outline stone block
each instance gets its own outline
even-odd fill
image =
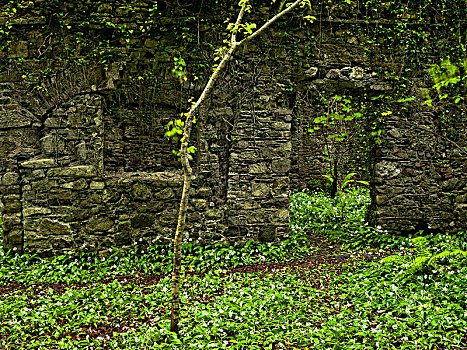
[[[64,138],[57,135],[47,135],[40,140],[42,150],[43,150],[44,154],[51,155],[61,153],[63,153],[65,149],[65,142]]]
[[[263,174],[270,173],[270,171],[266,163],[255,163],[257,164],[252,164],[249,166],[249,170],[248,170],[250,174]]]
[[[340,73],[339,69],[331,69],[331,71],[330,69],[326,75],[326,78],[329,79],[338,79],[340,74]]]
[[[275,241],[276,237],[276,227],[274,226],[263,226],[259,228],[258,239],[259,240],[263,242],[271,242]]]
[[[175,211],[168,211],[158,214],[158,219],[160,224],[166,227],[173,227],[173,232],[175,232],[175,226],[177,222],[178,216],[178,210],[173,210]]]
[[[136,229],[141,228],[150,227],[153,225],[154,221],[154,216],[149,214],[138,214],[131,218],[131,226]]]
[[[278,195],[280,194],[284,194],[288,195],[289,194],[289,190],[290,180],[288,177],[279,177],[274,180],[273,186],[273,190],[274,194]]]
[[[175,191],[170,188],[166,188],[161,191],[154,194],[154,198],[161,200],[163,200],[175,198]],[[194,190],[193,188],[192,190]],[[192,193],[191,191],[190,193]]]
[[[306,76],[306,78],[315,78],[317,75],[318,71],[318,67],[311,67],[304,72],[304,76]]]
[[[76,153],[77,157],[80,162],[85,162],[88,158],[88,150],[85,142],[80,142],[76,147]]]
[[[42,169],[36,169],[38,170],[33,170],[31,174],[32,177],[35,178],[44,178],[45,176],[45,171]]]
[[[88,188],[88,182],[83,178],[80,179],[76,181],[64,183],[65,184],[60,185],[61,188],[77,190],[83,190]]]
[[[93,190],[100,190],[105,188],[105,182],[101,181],[92,181],[90,184],[90,189]]]
[[[465,194],[464,194],[456,196],[456,202],[459,203],[467,203],[467,193]]]
[[[241,207],[246,210],[252,210],[261,208],[259,201],[251,200],[247,200],[241,204]]]
[[[9,56],[13,58],[27,58],[29,54],[28,49],[28,41],[14,41],[12,45],[11,52]]]
[[[120,231],[115,235],[115,246],[120,247],[124,246],[128,246],[132,244],[132,239],[131,235],[129,231],[122,231],[118,230]]]
[[[86,226],[87,231],[90,232],[106,232],[110,230],[113,226],[115,222],[111,219],[105,216],[100,216],[98,217],[94,217],[89,220]]]
[[[75,192],[74,192],[70,190],[53,190],[49,192],[48,197],[47,195],[50,205],[57,206],[68,205],[72,205],[74,200],[75,200]]]
[[[45,215],[53,213],[51,212],[53,211],[49,208],[43,207],[29,207],[23,209],[23,217],[26,217],[40,215]]]
[[[270,214],[270,222],[278,224],[284,224],[288,225],[289,219],[289,213],[288,209],[280,209]]]
[[[22,205],[20,201],[12,200],[10,201],[5,201],[3,207],[3,212],[6,213],[17,213],[21,211],[21,207]]]
[[[229,120],[235,115],[230,107],[223,107],[221,108],[217,108],[212,112],[215,117],[220,118],[224,118],[228,120]]]
[[[39,225],[39,231],[42,236],[47,237],[51,237],[57,235],[71,235],[72,233],[71,227],[68,223],[64,223],[57,220],[53,220],[48,218],[43,218],[45,219],[42,219]]]
[[[281,174],[285,174],[289,172],[291,167],[291,160],[287,158],[283,158],[281,159],[277,159],[272,161],[272,169],[274,173]]]
[[[288,152],[292,150],[292,142],[290,141],[285,142],[281,143],[279,147],[277,148],[281,151],[284,152]]]
[[[45,178],[38,181],[35,181],[31,183],[31,187],[29,190],[26,185],[23,187],[23,191],[27,191],[31,190],[41,192],[47,192],[51,190],[52,188],[57,186],[57,181],[53,179],[49,179]]]
[[[401,169],[399,168],[397,163],[383,160],[383,161],[378,162],[376,165],[376,172],[380,177],[387,178],[392,178],[396,177],[401,173]]]
[[[224,215],[224,211],[223,210],[213,209],[209,209],[211,210],[206,210],[205,214],[206,218],[211,219],[216,219],[220,220],[222,219]]]
[[[192,201],[194,209],[198,211],[203,210],[207,208],[207,200],[205,199],[193,199]]]
[[[18,246],[16,245],[21,245],[23,241],[23,231],[21,230],[10,230],[12,231],[8,231],[6,236],[5,237],[5,243],[8,245],[13,245]]]
[[[461,204],[456,206],[456,212],[458,216],[458,220],[465,225],[466,222],[467,224],[467,204]]]
[[[128,215],[122,215],[120,216],[123,220],[120,221],[117,226],[117,232],[130,233],[132,229],[131,224],[132,223],[128,220],[130,219]]]
[[[234,242],[235,240],[236,242],[237,238],[244,239],[249,233],[249,228],[245,226],[233,226],[229,225],[226,229],[225,233],[227,237],[233,237]],[[216,239],[214,235],[211,239]]]
[[[388,197],[385,195],[378,195],[375,197],[375,201],[377,205],[383,205],[388,202]]]
[[[138,184],[133,185],[132,190],[134,200],[147,201],[151,199],[152,199],[152,192],[150,188],[146,185],[141,183],[136,183]],[[164,189],[163,191],[159,192],[157,197],[158,199],[162,199],[166,196],[168,192],[163,192],[167,190],[173,194],[173,192],[171,189]],[[166,197],[169,198],[171,197]]]
[[[21,187],[17,185],[13,186],[0,186],[0,193],[2,193],[4,195],[19,195],[21,192]]]
[[[15,228],[21,225],[21,214],[15,214],[17,213],[13,214],[4,214],[3,217],[3,225],[4,229],[9,231],[10,230]]]
[[[32,115],[26,114],[16,111],[16,113],[8,113],[4,112],[0,113],[0,129],[6,129],[21,128],[30,127],[34,118]]]
[[[53,159],[45,158],[43,159],[39,159],[26,161],[21,163],[21,166],[25,168],[30,168],[34,169],[43,168],[52,168],[57,167],[57,162]]]
[[[269,194],[270,196],[271,190],[270,185],[265,183],[258,183],[254,182],[251,186],[252,190],[251,194],[255,197],[267,197]]]
[[[3,196],[3,201],[16,200],[21,200],[22,198],[20,194],[8,194]]]
[[[89,177],[93,177],[97,176],[97,172],[95,167],[91,165],[81,165],[77,166],[74,166],[58,168],[51,169],[46,173],[50,177],[70,177],[74,178],[85,177],[83,178]]]
[[[1,184],[5,186],[18,185],[20,182],[20,177],[19,173],[13,172],[8,172],[4,174],[1,180]]]
[[[66,126],[67,122],[65,118],[63,117],[49,117],[45,120],[44,125],[45,127],[50,128],[62,128]]]
[[[41,235],[41,234],[36,231],[31,231],[25,230],[24,233],[24,244],[25,252],[29,251],[30,252],[34,252],[51,249],[51,239],[46,236]]]
[[[290,130],[291,128],[291,123],[281,122],[275,122],[271,124],[272,129],[282,131],[286,130]]]
[[[363,79],[364,75],[364,69],[360,67],[353,67],[349,75],[349,78],[353,80],[359,80]]]
[[[451,191],[457,188],[461,187],[462,184],[460,180],[456,178],[451,178],[443,182],[442,185],[443,190],[447,191]]]
[[[51,242],[53,249],[68,249],[73,247],[74,245],[74,241],[72,236],[54,236],[56,237],[52,237]]]
[[[23,229],[26,231],[37,231],[40,223],[40,217],[24,217],[23,215]]]
[[[229,227],[241,227],[246,226],[247,222],[245,218],[241,216],[240,216],[238,212],[232,212],[234,213],[229,213],[229,215],[227,218],[227,223]]]

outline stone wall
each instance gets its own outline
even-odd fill
[[[285,109],[271,110],[256,110],[253,122],[251,120],[251,114],[245,111],[236,119],[233,132],[231,134],[235,142],[230,151],[230,164],[228,176],[227,203],[226,215],[229,235],[257,237],[261,240],[272,241],[287,234],[289,228],[282,223],[288,222],[288,197],[290,185],[289,175],[291,163],[290,158],[292,149],[291,132],[292,111]]]
[[[170,242],[175,229],[182,177],[177,159],[171,152],[179,147],[176,141],[164,139],[165,125],[186,110],[189,97],[199,95],[213,59],[210,44],[217,45],[223,37],[225,14],[231,11],[228,1],[219,5],[224,13],[213,14],[197,2],[180,7],[171,7],[169,2],[162,2],[160,17],[151,20],[151,2],[140,2],[134,6],[96,1],[82,4],[82,11],[74,11],[73,0],[51,5],[65,7],[75,22],[57,22],[53,9],[43,19],[30,9],[19,9],[12,33],[0,54],[0,210],[2,214],[5,247],[50,256],[73,250],[105,250],[113,246]],[[425,68],[414,74],[415,83],[407,94],[418,98],[402,109],[397,101],[383,102],[376,97],[397,95],[395,81],[386,77],[388,69],[395,72],[404,67],[405,52],[382,52],[378,59],[369,56],[364,43],[370,27],[378,28],[380,18],[369,24],[361,21],[357,13],[350,21],[344,12],[310,24],[297,14],[280,22],[270,31],[235,54],[198,116],[192,139],[198,150],[193,156],[194,177],[189,206],[185,239],[202,243],[256,239],[268,241],[280,239],[288,235],[288,197],[292,190],[323,184],[323,175],[329,172],[329,156],[323,153],[323,140],[328,136],[325,128],[311,135],[307,130],[315,126],[314,119],[327,111],[320,98],[330,98],[336,94],[349,96],[367,116],[367,124],[347,123],[348,131],[368,134],[376,128],[383,130],[380,143],[370,136],[359,144],[343,142],[340,146],[348,161],[341,169],[341,177],[356,170],[361,178],[370,179],[372,196],[371,221],[397,234],[422,229],[458,230],[466,228],[466,133],[452,137],[439,122],[441,108],[406,108],[423,103],[419,93],[431,83],[425,79]],[[187,62],[187,82],[174,76],[174,59],[184,55]],[[266,4],[251,15],[260,21],[270,12]],[[195,21],[188,11],[194,11],[204,19],[213,19],[210,24]],[[51,37],[52,24],[60,27],[65,37]],[[465,131],[465,112],[454,127]],[[318,7],[312,10],[316,18],[325,15]],[[67,48],[83,54],[72,58]],[[392,113],[388,118],[380,118],[388,109]],[[368,173],[367,155],[370,148],[371,154]],[[181,52],[184,45],[190,54]],[[186,26],[179,26],[182,17]]]
[[[390,231],[406,233],[422,230],[426,232],[450,232],[467,229],[467,148],[466,119],[459,120],[455,126],[461,132],[455,143],[441,130],[442,126],[434,122],[435,118],[433,114],[413,111],[413,113],[402,113],[386,121],[383,139],[371,160],[371,177],[373,206],[372,219],[378,224]],[[452,114],[457,109],[453,105]]]

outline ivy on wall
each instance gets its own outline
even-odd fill
[[[178,93],[166,104],[177,107],[177,114],[186,110],[188,97],[196,95],[211,71],[210,61],[224,38],[225,21],[233,17],[232,1],[201,0],[193,1],[145,1],[121,0],[110,3],[102,1],[39,1],[11,0],[0,7],[0,72],[29,85],[31,90],[57,104],[81,90],[112,90],[110,111],[124,119],[144,124],[149,135],[153,127],[162,132],[166,121],[159,121],[155,110],[166,107],[160,97],[169,88]],[[431,107],[439,117],[441,125],[453,140],[460,139],[455,125],[464,118],[465,101],[461,99],[449,114],[443,106],[447,103],[431,87],[434,83],[428,71],[435,63],[443,70],[441,61],[447,59],[459,66],[466,55],[466,8],[464,0],[393,1],[373,0],[337,1],[326,0],[314,3],[311,13],[317,20],[311,25],[299,13],[281,22],[272,34],[276,40],[268,40],[268,36],[262,38],[261,46],[270,60],[284,60],[301,70],[310,68],[310,62],[326,67],[326,47],[335,34],[339,33],[343,44],[349,46],[349,55],[354,55],[348,65],[362,65],[375,72],[392,86],[391,94],[353,96],[362,100],[373,98],[379,105],[383,100],[385,106],[365,114],[377,119],[391,115],[385,112],[404,112],[399,101],[413,109],[431,96]],[[259,19],[280,8],[280,1],[255,1],[252,16]],[[291,79],[289,96],[279,96],[277,102],[293,108],[297,92],[304,93],[303,88]],[[465,91],[465,79],[461,79],[459,84],[442,87],[455,99]],[[239,73],[233,64],[228,71],[234,78]],[[115,86],[106,86],[109,76],[115,76]],[[358,148],[370,149],[359,141]],[[80,72],[81,81],[72,80]],[[374,134],[378,127],[368,131]],[[23,36],[26,27],[27,37]]]

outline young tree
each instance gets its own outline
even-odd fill
[[[168,131],[167,136],[172,136],[176,134],[182,135],[181,140],[181,145],[179,153],[184,176],[184,180],[174,241],[174,254],[172,280],[172,287],[171,332],[179,333],[180,287],[181,255],[182,235],[185,226],[187,206],[192,177],[192,170],[188,155],[194,151],[194,146],[189,146],[191,133],[195,115],[199,107],[211,91],[217,79],[236,50],[262,33],[277,20],[291,11],[299,5],[303,6],[310,5],[309,0],[296,0],[292,3],[286,5],[286,0],[282,0],[278,13],[271,18],[258,29],[253,31],[257,27],[254,24],[242,23],[243,15],[251,11],[251,6],[248,0],[240,0],[239,3],[240,10],[235,23],[230,23],[227,28],[231,34],[230,41],[227,46],[220,50],[220,63],[216,66],[199,98],[192,105],[188,112],[184,113],[185,121],[178,120],[174,123],[172,129]],[[242,39],[238,41],[237,34],[243,35]]]

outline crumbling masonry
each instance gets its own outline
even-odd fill
[[[132,44],[132,50],[104,67],[96,65],[92,69],[48,63],[51,78],[42,85],[48,94],[26,83],[22,71],[7,65],[0,71],[0,211],[3,221],[4,247],[49,256],[72,250],[105,250],[110,247],[169,242],[175,229],[182,177],[176,157],[171,152],[178,144],[164,139],[164,125],[183,111],[182,99],[196,94],[202,87],[195,82],[181,84],[172,72],[173,57],[158,54],[157,43],[162,41],[168,47],[177,47],[178,43],[167,31],[157,36],[142,36]],[[315,58],[307,58],[306,65],[296,64],[297,51],[304,50],[309,43],[298,26],[286,28],[293,33],[285,45],[279,46],[284,29],[279,26],[259,41],[251,44],[236,57],[199,117],[193,143],[199,148],[193,159],[194,179],[187,220],[186,239],[205,242],[253,239],[272,241],[287,236],[289,221],[288,204],[291,191],[305,187],[312,179],[321,179],[327,162],[306,126],[314,119],[314,105],[302,102],[299,114],[296,95],[345,92],[357,99],[366,95],[391,94],[393,87],[376,72],[372,62],[360,59],[364,54],[358,38],[350,36],[335,23],[323,22],[319,28],[312,26],[305,29],[311,33],[320,32],[327,38]],[[462,132],[453,140],[440,135],[437,110],[423,109],[404,109],[383,120],[381,142],[372,146],[368,173],[373,201],[369,220],[396,234],[422,229],[449,231],[467,229],[467,136]],[[15,41],[2,54],[4,60],[21,58],[22,66],[33,72],[44,72],[44,63],[39,59],[45,38],[38,28],[38,19],[25,18],[17,25]],[[157,77],[156,91],[151,92],[150,106],[132,101],[148,94],[142,74],[149,72]],[[114,22],[124,22],[127,15],[116,8],[99,7],[96,0],[95,8],[112,14]],[[455,130],[465,130],[465,115],[456,121]],[[427,87],[420,81],[419,92]],[[413,103],[420,103],[420,96]]]

